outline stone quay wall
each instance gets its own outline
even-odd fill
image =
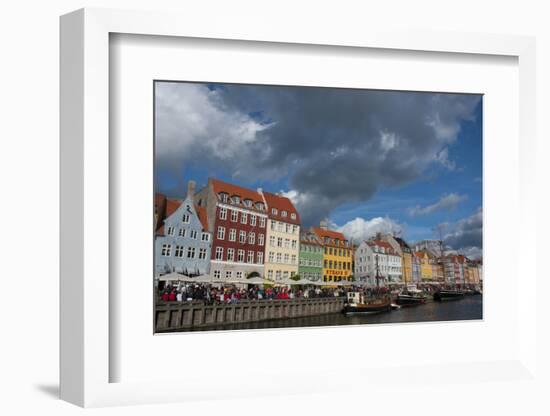
[[[205,327],[224,324],[254,322],[275,319],[280,319],[309,316],[341,312],[344,304],[344,298],[312,298],[308,299],[276,300],[242,300],[234,304],[220,304],[206,305],[201,301],[167,302],[157,302],[155,313],[155,328],[156,332],[187,330],[200,327]]]

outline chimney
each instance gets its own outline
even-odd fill
[[[257,187],[257,191],[259,194],[263,194],[263,190],[260,186],[258,189]]]
[[[196,184],[195,181],[191,180],[188,181],[187,190],[187,198],[190,198],[192,201],[194,198]]]
[[[328,230],[328,221],[325,219],[320,222],[320,228],[324,230]]]

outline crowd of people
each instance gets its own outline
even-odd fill
[[[318,287],[314,288],[292,287],[270,287],[254,286],[250,285],[249,288],[239,288],[235,286],[223,287],[220,288],[213,286],[198,284],[183,284],[173,285],[169,284],[158,292],[159,299],[166,302],[202,301],[206,304],[221,303],[237,303],[241,300],[278,300],[302,298],[323,298],[345,296],[349,289],[339,288],[324,288]]]

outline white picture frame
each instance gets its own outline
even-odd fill
[[[519,76],[520,197],[517,260],[522,262],[522,285],[518,287],[518,316],[517,353],[505,360],[467,363],[443,362],[438,366],[418,365],[402,382],[410,387],[418,380],[418,374],[424,374],[423,382],[428,382],[443,370],[453,371],[456,380],[468,380],[471,374],[484,374],[469,381],[474,383],[499,378],[521,381],[536,378],[536,323],[528,318],[536,313],[536,286],[537,272],[534,261],[526,261],[532,254],[527,243],[536,239],[535,194],[530,178],[535,174],[535,89],[535,43],[534,38],[504,35],[408,31],[404,32],[371,30],[353,31],[328,34],[322,29],[313,27],[306,33],[292,27],[282,30],[277,24],[240,26],[238,33],[229,22],[218,21],[215,25],[204,25],[204,21],[176,14],[92,9],[83,9],[61,17],[61,301],[60,320],[61,398],[84,407],[164,402],[253,395],[261,392],[250,389],[240,393],[234,388],[225,388],[222,382],[212,383],[209,390],[201,390],[200,375],[193,377],[198,388],[191,388],[188,381],[142,382],[111,382],[110,365],[119,358],[110,348],[110,288],[109,281],[110,267],[109,252],[110,202],[109,113],[109,36],[114,33],[292,44],[436,52],[444,54],[500,55],[518,58]],[[308,393],[309,389],[302,390],[283,374],[271,374],[273,382],[285,387],[265,394]],[[372,386],[373,380],[388,379],[387,369],[370,367],[366,383]],[[341,377],[340,372],[318,372],[315,377]]]

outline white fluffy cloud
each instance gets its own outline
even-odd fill
[[[409,214],[412,216],[417,216],[430,214],[438,211],[445,210],[452,210],[456,208],[458,204],[467,199],[467,195],[462,195],[455,193],[451,193],[442,196],[436,203],[422,207],[419,205],[409,209]]]
[[[357,217],[341,226],[335,226],[336,229],[344,234],[349,239],[357,243],[370,238],[374,236],[378,233],[389,234],[400,234],[403,232],[403,228],[400,224],[388,217],[376,217],[366,221],[364,218]]]

